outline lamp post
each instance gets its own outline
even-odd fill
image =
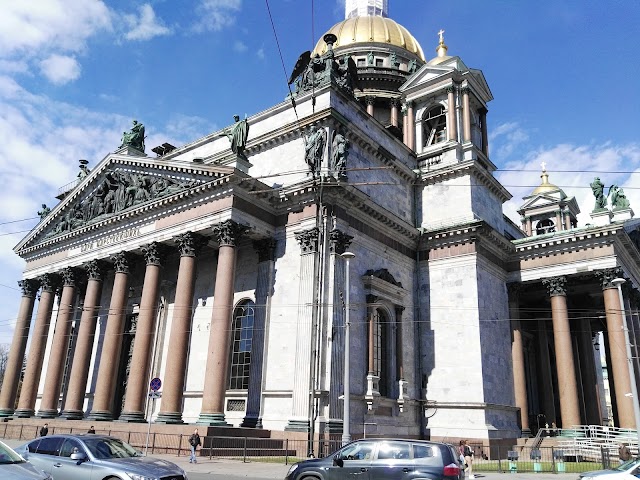
[[[345,333],[344,337],[345,341],[344,352],[344,378],[343,383],[344,387],[343,400],[343,424],[342,445],[348,444],[351,440],[350,429],[350,316],[350,260],[356,256],[350,252],[344,252],[340,256],[345,259],[345,324]]]
[[[614,278],[611,282],[618,290],[619,300],[622,317],[625,340],[626,353],[630,379],[631,393],[636,424],[637,440],[637,447],[640,453],[640,406],[638,396],[638,392],[635,374],[633,366],[629,334],[627,326],[626,311],[624,305],[622,290],[621,285],[627,281],[623,278]]]

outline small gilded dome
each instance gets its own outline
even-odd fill
[[[337,49],[362,43],[378,43],[392,45],[406,50],[424,61],[425,57],[421,47],[417,41],[406,28],[389,18],[378,16],[363,16],[348,18],[336,24],[327,32],[336,35],[337,40],[333,47]],[[321,38],[313,50],[312,55],[325,53],[327,49],[325,41]]]
[[[541,176],[542,182],[539,186],[535,188],[531,194],[531,196],[547,193],[555,192],[559,192],[563,198],[566,196],[562,190],[557,186],[553,184],[549,183],[548,179],[549,175],[544,168]]]

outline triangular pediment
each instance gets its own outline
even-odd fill
[[[114,154],[107,157],[92,171],[77,183],[73,189],[13,250],[17,252],[31,246],[47,241],[67,238],[103,223],[134,213],[139,210],[149,210],[157,204],[164,204],[233,174],[235,168],[174,161],[160,161],[143,157],[135,157]]]

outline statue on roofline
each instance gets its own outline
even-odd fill
[[[621,188],[616,185],[612,185],[609,189],[608,195],[610,199],[612,210],[617,210],[626,209],[630,207],[630,203],[625,194],[622,188]]]
[[[599,177],[595,177],[593,182],[590,185],[596,202],[593,212],[604,210],[606,209],[606,198],[604,195],[604,185]]]
[[[144,153],[145,147],[144,142],[145,138],[145,128],[143,124],[134,119],[132,123],[133,124],[131,130],[128,132],[123,132],[123,134],[120,148],[124,147],[129,146]]]
[[[41,206],[42,208],[37,213],[39,216],[41,221],[42,220],[51,212],[51,210],[46,204],[42,204]]]
[[[231,144],[231,150],[238,156],[246,159],[244,152],[246,146],[249,129],[249,125],[245,116],[245,120],[240,120],[239,115],[234,115],[234,120],[235,122],[233,126],[225,130],[220,136],[227,136]]]

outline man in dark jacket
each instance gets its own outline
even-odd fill
[[[40,428],[39,435],[41,437],[46,436],[48,433],[48,424],[46,423]]]
[[[201,445],[201,441],[200,437],[198,433],[198,429],[197,428],[193,431],[195,432],[190,436],[188,440],[191,448],[191,453],[189,461],[191,463],[197,463],[196,456],[196,451],[197,447]]]

